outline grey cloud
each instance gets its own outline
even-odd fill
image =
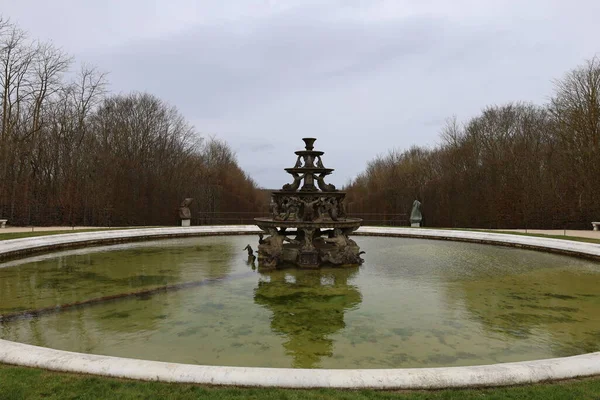
[[[252,145],[247,148],[253,152],[268,152],[272,151],[276,149],[274,145],[269,143],[264,143],[262,144],[258,144]]]
[[[288,180],[283,168],[294,165],[294,151],[302,147],[301,137],[317,136],[316,148],[325,151],[325,165],[336,169],[330,180],[339,187],[362,170],[369,159],[392,148],[435,144],[446,118],[456,115],[460,121],[478,113],[486,105],[514,101],[546,102],[552,91],[552,80],[600,51],[595,38],[600,35],[600,25],[596,22],[600,2],[585,0],[565,2],[548,0],[477,2],[463,0],[415,2],[395,0],[351,1],[276,1],[252,3],[245,1],[156,1],[156,14],[146,7],[139,15],[134,11],[148,3],[111,2],[98,17],[87,12],[80,2],[57,0],[38,14],[32,11],[31,0],[1,3],[1,9],[12,11],[35,36],[66,40],[76,57],[109,71],[114,92],[149,91],[178,107],[200,132],[227,140],[236,152],[240,165],[264,187],[279,187]],[[65,20],[59,29],[50,21]],[[196,19],[180,13],[198,12]],[[71,42],[67,34],[81,36]],[[127,18],[111,16],[122,11]],[[102,30],[109,31],[107,41],[102,36]]]
[[[177,99],[181,109],[204,118],[229,117],[236,114],[238,108],[252,109],[282,93],[342,85],[348,80],[357,79],[376,71],[390,62],[425,52],[433,46],[435,31],[440,29],[435,21],[419,18],[367,28],[357,23],[346,26],[335,26],[319,19],[301,20],[291,14],[287,19],[266,21],[257,26],[250,26],[245,32],[233,32],[224,27],[201,27],[164,40],[136,43],[99,58],[105,65],[108,60],[115,86],[128,86],[166,94]]]

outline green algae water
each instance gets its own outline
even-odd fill
[[[417,239],[361,237],[355,238],[366,254],[362,267],[313,270],[285,270],[259,274],[246,259],[245,244],[256,245],[255,236],[221,236],[163,240],[99,247],[58,252],[0,264],[0,338],[63,350],[192,364],[312,368],[383,368],[473,365],[567,356],[600,350],[600,263],[542,252],[488,245]]]

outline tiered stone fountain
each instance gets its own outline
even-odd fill
[[[270,206],[271,218],[255,218],[257,226],[270,236],[264,238],[260,235],[258,250],[259,268],[270,269],[292,266],[307,268],[317,268],[323,265],[360,265],[363,261],[360,256],[361,252],[355,241],[349,238],[350,234],[361,226],[362,219],[347,217],[344,205],[345,193],[336,189],[334,185],[325,183],[325,177],[331,174],[333,169],[325,168],[322,159],[324,152],[314,150],[313,145],[316,138],[304,138],[305,150],[296,151],[297,159],[294,167],[285,169],[293,178],[293,182],[283,186],[281,190],[272,192]]]

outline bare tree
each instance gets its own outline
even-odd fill
[[[600,61],[599,57],[594,57],[581,66],[569,72],[560,80],[555,81],[555,95],[552,99],[549,108],[555,122],[554,132],[561,148],[562,158],[562,165],[577,173],[577,178],[570,181],[579,211],[587,214],[587,218],[595,218],[600,212],[600,207],[596,200],[597,184],[600,177],[600,166],[598,162],[600,155]]]
[[[142,93],[114,96],[107,95],[107,74],[84,65],[71,82],[64,79],[72,59],[60,49],[51,44],[30,41],[25,33],[9,22],[0,18],[0,192],[0,215],[8,216],[13,224],[169,224],[175,222],[174,208],[183,197],[196,197],[198,209],[215,211],[242,210],[257,211],[263,206],[264,197],[255,184],[238,166],[234,154],[226,143],[215,140],[204,141],[176,108],[149,94]],[[210,187],[210,196],[205,196],[204,187]]]

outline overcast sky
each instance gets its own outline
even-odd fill
[[[552,93],[552,81],[600,52],[600,0],[551,0],[492,1],[440,0],[204,0],[0,0],[0,13],[36,38],[50,40],[80,61],[93,64],[108,73],[112,92],[147,91],[178,107],[203,136],[213,135],[227,141],[236,152],[241,166],[263,187],[278,188],[289,180],[283,169],[296,163],[293,151],[302,149],[301,137],[317,137],[316,149],[325,151],[324,166],[337,169],[329,180],[340,187],[362,170],[370,159],[393,148],[406,149],[413,145],[435,146],[445,120],[455,114],[461,121],[477,114],[484,106],[512,101],[546,102]]]

